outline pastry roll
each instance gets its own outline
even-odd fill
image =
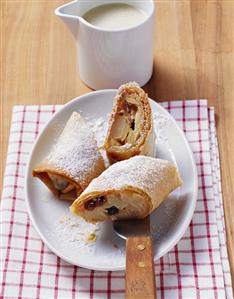
[[[133,156],[141,154],[141,155],[154,156],[155,148],[155,135],[153,127],[153,122],[151,108],[149,103],[147,94],[135,83],[128,83],[120,87],[118,92],[110,119],[108,132],[105,140],[104,147],[107,153],[107,155],[111,163],[118,161],[127,159]]]
[[[97,143],[94,137],[94,135],[89,126],[79,113],[73,112],[66,124],[66,125],[51,151],[43,161],[33,169],[33,176],[38,177],[52,191],[54,195],[60,199],[75,200],[88,185],[92,179],[100,175],[105,168],[103,159],[98,150]]]
[[[144,218],[160,205],[161,203],[171,192],[182,184],[181,179],[176,167],[168,161],[145,156],[136,156],[129,159],[113,164],[98,177],[92,181],[82,194],[73,203],[70,209],[73,213],[83,217],[86,221],[91,222],[103,221],[108,220]]]

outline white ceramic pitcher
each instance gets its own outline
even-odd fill
[[[101,1],[79,0],[60,6],[55,10],[55,14],[60,17],[68,26],[75,37],[77,45],[79,71],[81,79],[91,88],[96,89],[117,88],[122,84],[131,81],[137,81],[141,87],[149,80],[152,74],[153,66],[153,39],[154,17],[154,1],[150,0],[134,1],[121,0],[111,1],[107,0]],[[109,3],[126,3],[134,6],[146,12],[147,16],[145,20],[139,24],[129,28],[118,30],[104,30],[92,25],[82,18],[87,11],[97,6]]]

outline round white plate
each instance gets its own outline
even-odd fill
[[[81,234],[94,231],[95,227],[69,215],[69,203],[58,200],[52,195],[40,180],[32,177],[32,169],[47,155],[72,112],[78,110],[84,117],[96,119],[101,117],[107,119],[107,115],[112,110],[113,100],[117,90],[100,90],[79,97],[71,101],[58,111],[46,125],[38,137],[33,147],[27,168],[26,181],[26,203],[31,220],[40,237],[53,252],[69,263],[94,270],[109,270],[116,271],[125,269],[125,241],[118,237],[113,230],[111,223],[103,223],[98,226],[96,243],[86,244],[80,241]],[[173,161],[177,166],[183,180],[183,185],[169,196],[151,216],[151,227],[154,235],[155,251],[155,260],[167,253],[182,237],[190,222],[195,208],[197,195],[197,177],[196,168],[193,156],[183,132],[168,112],[155,102],[151,100],[151,106],[159,122],[156,126],[156,132],[158,136],[157,149],[157,157]]]

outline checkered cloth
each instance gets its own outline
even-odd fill
[[[42,242],[33,228],[28,216],[25,205],[23,188],[26,165],[32,145],[38,133],[42,127],[61,106],[15,106],[13,112],[1,207],[1,298],[74,298],[85,299],[90,298],[111,299],[124,298],[124,272],[103,272],[87,270],[67,263],[52,253]],[[170,299],[185,298],[218,299],[225,298],[229,299],[233,298],[225,235],[225,228],[220,178],[219,158],[215,126],[214,109],[208,108],[206,100],[165,102],[161,105],[172,114],[185,133],[195,157],[199,178],[199,189],[196,209],[191,224],[178,244],[166,255],[155,263],[157,292],[157,299],[166,298]]]

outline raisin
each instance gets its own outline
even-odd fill
[[[135,128],[135,120],[132,120],[131,125],[132,126],[130,126],[133,131]]]
[[[102,206],[106,201],[106,200],[105,196],[101,196],[99,197],[98,197],[96,201],[97,205],[98,206]]]
[[[92,200],[87,201],[84,205],[85,209],[89,210],[93,210],[96,206],[96,202],[95,201],[91,199]]]
[[[117,207],[113,206],[111,207],[106,209],[106,210],[108,214],[109,215],[113,215],[118,213],[119,211],[119,209]]]

